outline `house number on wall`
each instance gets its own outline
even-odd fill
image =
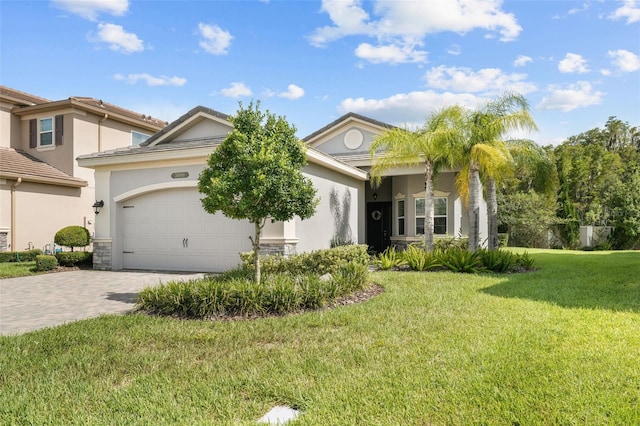
[[[374,211],[371,214],[372,219],[377,221],[381,219],[382,217],[382,213],[378,210]]]

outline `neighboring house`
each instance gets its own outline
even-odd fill
[[[401,249],[414,242],[424,241],[425,190],[424,167],[400,168],[388,171],[379,188],[373,188],[367,183],[365,190],[365,203],[360,206],[366,213],[366,243],[376,251],[379,252],[392,245]],[[374,138],[392,126],[354,113],[349,113],[303,139],[308,145],[352,166],[369,171],[372,165],[369,148]],[[468,212],[455,187],[456,171],[442,171],[436,178],[434,193],[434,237],[455,237],[468,234]],[[483,201],[480,213],[480,226],[481,242],[488,236],[486,205]]]
[[[0,85],[0,251],[34,248],[52,250],[54,235],[61,228],[71,225],[85,226],[93,233],[95,190],[93,170],[79,166],[75,159],[79,155],[138,144],[164,127],[165,123],[93,98],[73,97],[58,101],[51,101]]]
[[[253,235],[253,227],[248,221],[232,220],[219,213],[212,215],[205,212],[200,201],[202,197],[197,188],[199,174],[205,168],[208,156],[224,139],[233,128],[228,115],[200,106],[193,109],[138,146],[80,156],[78,160],[80,166],[95,169],[96,197],[105,203],[96,220],[94,244],[94,269],[147,269],[209,271],[218,272],[234,266],[239,262],[238,252],[251,251],[249,236]],[[266,223],[260,243],[264,252],[287,254],[330,247],[332,241],[348,241],[368,244],[380,251],[391,244],[404,245],[419,239],[424,220],[420,216],[424,194],[423,171],[416,169],[392,171],[379,188],[371,189],[367,170],[370,164],[367,148],[373,137],[390,126],[355,114],[348,114],[304,139],[309,145],[304,175],[310,178],[316,188],[320,203],[313,217],[303,221],[298,218],[285,222]],[[455,236],[466,230],[466,213],[453,185],[455,172],[442,173],[436,185],[437,192],[436,225],[438,235]]]

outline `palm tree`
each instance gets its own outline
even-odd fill
[[[464,116],[464,109],[456,106],[443,109],[429,116],[424,127],[416,130],[410,130],[406,128],[392,128],[377,137],[370,146],[370,154],[373,161],[373,166],[370,172],[372,177],[372,184],[378,186],[381,181],[385,171],[392,168],[424,165],[425,193],[425,248],[430,252],[433,248],[433,236],[434,226],[433,222],[434,204],[434,180],[440,170],[446,167],[452,167],[459,162],[455,156],[461,150],[457,148],[463,141],[463,134],[459,124]]]
[[[488,103],[478,110],[470,111],[466,119],[466,126],[467,139],[463,149],[464,165],[458,176],[458,184],[461,194],[468,196],[469,226],[469,251],[475,251],[479,246],[479,215],[481,199],[481,174],[485,179],[487,194],[488,220],[489,230],[489,249],[496,249],[498,243],[497,226],[497,201],[495,180],[507,170],[506,165],[511,162],[509,153],[501,139],[511,130],[525,129],[529,130],[538,129],[530,114],[527,100],[521,95],[514,93],[506,93]]]

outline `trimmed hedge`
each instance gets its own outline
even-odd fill
[[[58,262],[61,266],[70,267],[81,265],[91,265],[93,253],[91,252],[60,252],[55,255]]]
[[[321,279],[317,274],[293,275],[284,273],[264,275],[261,284],[256,284],[251,281],[250,272],[247,268],[242,268],[217,276],[186,282],[170,282],[159,286],[145,288],[139,294],[137,305],[138,309],[154,314],[192,318],[206,318],[226,316],[241,316],[245,317],[272,314],[281,314],[323,307],[334,300],[366,286],[368,282],[368,266],[359,264],[344,264],[334,269],[335,275],[328,279]]]
[[[326,249],[318,250],[311,252],[292,255],[286,258],[279,255],[261,256],[261,269],[264,274],[283,273],[289,273],[295,275],[301,275],[312,274],[323,275],[327,273],[335,274],[343,265],[350,264],[363,265],[368,266],[370,258],[367,252],[367,245],[347,245]],[[253,261],[254,257],[253,252],[240,253],[243,267],[253,270]]]
[[[35,261],[37,256],[43,254],[42,250],[38,249],[29,250],[16,252],[15,251],[7,252],[0,252],[0,263],[15,262],[26,262]]]
[[[48,271],[57,268],[58,262],[55,256],[49,255],[36,255],[36,267],[38,271]]]
[[[81,226],[74,225],[72,226],[68,226],[59,230],[55,235],[54,240],[55,243],[61,246],[70,247],[73,252],[74,247],[84,247],[90,244],[90,235],[89,230]]]

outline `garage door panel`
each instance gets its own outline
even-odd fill
[[[251,244],[248,237],[253,234],[253,225],[246,221],[232,220],[219,213],[212,215],[203,210],[200,200],[201,195],[195,188],[191,189],[174,189],[145,194],[122,204],[130,207],[120,209],[119,227],[123,241],[124,267],[128,269],[145,269],[219,272],[235,266],[239,263],[238,253],[251,250]]]

